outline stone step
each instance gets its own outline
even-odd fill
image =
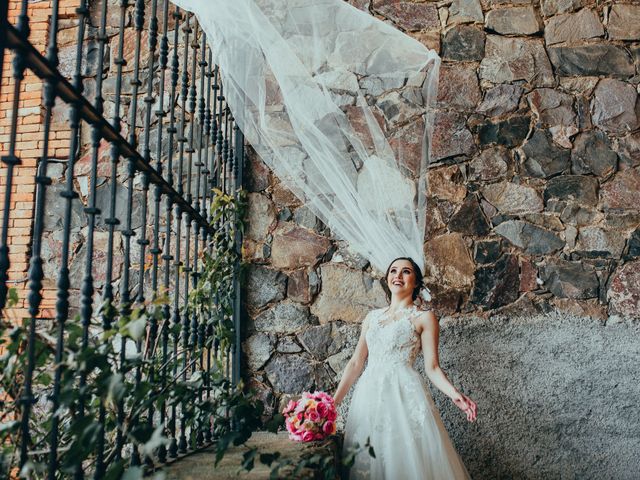
[[[265,480],[270,478],[271,468],[261,463],[256,456],[254,468],[248,472],[242,468],[243,454],[250,448],[256,447],[259,453],[271,453],[280,452],[283,459],[291,459],[295,465],[306,454],[324,453],[333,455],[337,466],[339,449],[335,438],[331,438],[321,442],[302,443],[291,441],[288,437],[288,433],[283,431],[276,434],[267,432],[255,432],[245,446],[231,447],[217,466],[214,466],[215,458],[215,446],[208,447],[199,452],[187,456],[169,465],[165,471],[167,480],[236,480],[240,478],[250,480]],[[307,468],[298,478],[311,479],[320,478],[319,473]],[[290,469],[283,469],[281,475],[277,478],[292,478]]]

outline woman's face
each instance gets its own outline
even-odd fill
[[[392,263],[386,281],[391,293],[394,294],[403,296],[407,294],[412,294],[416,284],[416,274],[410,261],[400,259]]]

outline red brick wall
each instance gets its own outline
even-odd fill
[[[7,316],[16,321],[27,316],[27,279],[35,194],[35,178],[37,158],[42,154],[43,139],[43,82],[28,69],[20,87],[18,117],[18,124],[15,153],[23,162],[15,168],[12,182],[8,244],[10,249],[9,284],[18,290],[19,302],[15,307],[6,311]],[[14,97],[14,86],[12,62],[13,54],[8,50],[5,55],[0,92],[0,151],[3,156],[8,152],[10,134],[12,109]],[[47,1],[29,3],[28,9],[30,33],[30,41],[41,53],[45,53],[50,24],[51,2]],[[63,159],[67,157],[70,134],[65,122],[54,122],[50,131],[49,146],[49,157]],[[44,318],[54,316],[51,310],[55,302],[55,291],[50,289],[44,291],[41,314]],[[74,16],[78,1],[62,0],[60,4],[60,18]],[[9,2],[8,22],[15,24],[20,11],[20,1],[14,0]],[[3,202],[6,189],[6,167],[2,164],[0,174],[0,197]],[[0,219],[4,213],[2,203],[0,207]]]

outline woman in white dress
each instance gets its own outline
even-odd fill
[[[337,404],[341,402],[362,371],[368,359],[367,368],[359,379],[353,393],[346,425],[344,445],[345,451],[356,444],[364,445],[368,438],[375,452],[375,459],[365,451],[359,453],[350,472],[350,479],[377,479],[454,480],[471,478],[450,439],[423,378],[412,366],[421,348],[424,355],[425,370],[431,382],[454,402],[466,415],[469,421],[476,420],[477,408],[475,402],[454,387],[439,366],[438,353],[439,324],[433,311],[418,308],[414,303],[423,287],[421,270],[411,258],[402,257],[395,260],[389,265],[385,279],[391,294],[389,307],[370,311],[363,322],[361,334],[355,352],[346,367],[334,396]]]

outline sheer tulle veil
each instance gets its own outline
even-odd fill
[[[248,141],[283,184],[329,227],[335,236],[347,241],[351,249],[368,259],[377,272],[384,272],[391,259],[408,255],[424,268],[423,246],[426,222],[426,194],[433,107],[435,103],[440,59],[436,53],[392,26],[340,0],[173,0],[176,5],[195,14],[207,36],[223,78],[224,92],[235,119]],[[394,109],[406,108],[419,115],[405,120],[424,122],[421,158],[400,158],[407,153],[394,152],[389,142],[389,117],[397,113]]]

